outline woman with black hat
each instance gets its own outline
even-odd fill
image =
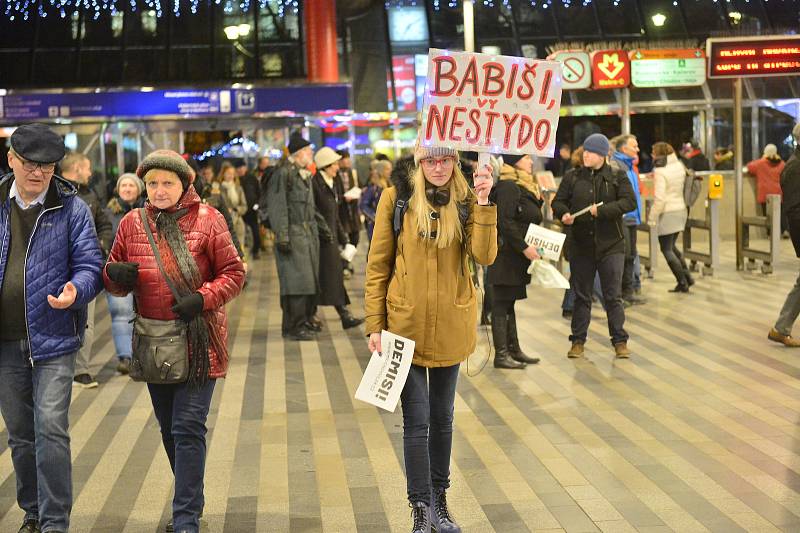
[[[517,300],[527,298],[526,285],[532,280],[527,271],[531,261],[540,258],[536,248],[527,244],[524,239],[530,224],[539,224],[542,220],[542,201],[539,187],[531,173],[532,163],[530,156],[505,154],[499,181],[493,190],[493,200],[498,206],[498,252],[496,260],[488,269],[488,284],[493,287],[491,322],[495,350],[494,367],[505,369],[523,369],[528,364],[538,363],[540,359],[524,354],[519,343],[514,305]]]
[[[222,215],[210,206],[202,204],[191,183],[196,175],[180,155],[170,150],[157,150],[146,157],[137,170],[137,175],[144,180],[148,200],[144,208],[131,211],[121,220],[115,241],[104,272],[105,288],[118,297],[133,292],[139,318],[166,323],[180,320],[186,323],[185,335],[188,348],[188,379],[184,382],[168,384],[147,383],[162,439],[175,479],[175,491],[172,510],[175,532],[197,533],[204,500],[203,484],[206,455],[206,421],[216,380],[225,377],[228,365],[226,304],[239,294],[244,283],[245,272]],[[134,337],[134,357],[138,340]]]

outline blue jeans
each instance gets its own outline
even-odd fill
[[[199,518],[204,506],[204,473],[206,457],[206,422],[216,380],[209,380],[207,384],[199,390],[189,387],[186,383],[173,385],[161,385],[147,384],[156,416],[160,424],[162,439],[175,479],[175,493],[173,501],[173,518],[175,531],[184,531],[195,533],[199,532]]]
[[[13,464],[16,476],[17,500],[27,519],[39,519],[42,532],[69,530],[69,519],[73,501],[68,409],[70,405],[75,358],[75,353],[38,362],[31,367],[28,341],[0,341],[0,409],[8,431]]]
[[[106,292],[108,306],[112,321],[112,334],[117,355],[121,359],[126,358],[130,359],[132,355],[132,342],[134,311],[133,293],[123,297],[114,296]]]
[[[421,501],[430,504],[432,489],[449,488],[449,470],[452,442],[454,399],[458,376],[459,364],[447,367],[427,368],[412,364],[406,383],[401,394],[401,401],[403,413],[404,445],[404,456],[407,480],[408,500],[413,503]]]

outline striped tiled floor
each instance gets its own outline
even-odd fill
[[[627,310],[627,325],[634,357],[614,363],[602,312],[595,311],[585,360],[566,359],[568,324],[560,315],[561,291],[529,290],[530,298],[517,307],[524,349],[542,357],[542,363],[522,371],[495,371],[490,364],[473,378],[485,356],[485,342],[462,371],[457,395],[450,504],[466,532],[566,531],[571,532],[800,531],[800,353],[766,342],[765,335],[799,269],[788,242],[783,240],[783,259],[772,276],[734,272],[731,247],[724,249],[723,266],[712,278],[700,278],[691,295],[668,294],[672,284],[662,258],[657,278],[646,282],[644,292],[650,303]],[[245,293],[230,307],[232,362],[228,378],[217,385],[210,420],[204,532],[409,531],[403,471],[401,414],[384,413],[352,399],[368,356],[362,331],[342,332],[333,308],[321,310],[327,327],[316,343],[283,342],[273,259],[269,256],[254,264],[256,271]],[[101,385],[95,390],[75,389],[71,414],[75,501],[72,532],[161,532],[170,512],[171,478],[145,387],[114,374],[109,319],[100,299],[93,363]],[[15,532],[23,516],[15,503],[15,482],[4,428],[0,437],[0,532]],[[355,311],[363,310],[363,274],[348,282]]]

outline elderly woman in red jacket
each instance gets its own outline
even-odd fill
[[[155,413],[160,425],[163,443],[175,477],[172,526],[176,532],[197,533],[204,502],[203,483],[206,452],[206,422],[216,379],[224,377],[228,366],[227,337],[227,320],[224,305],[238,295],[244,283],[245,271],[222,215],[212,207],[202,203],[192,184],[195,174],[180,154],[167,150],[158,150],[145,157],[136,173],[144,181],[148,200],[145,206],[146,218],[154,236],[164,269],[178,295],[177,301],[155,258],[139,210],[131,211],[121,220],[116,238],[104,272],[105,286],[109,293],[121,297],[133,291],[138,314],[145,318],[168,321],[180,319],[186,322],[189,351],[189,377],[186,382],[166,385],[147,383]]]

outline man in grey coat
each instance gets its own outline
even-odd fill
[[[319,240],[317,224],[315,220],[316,212],[310,173],[306,168],[312,161],[313,153],[310,143],[296,132],[291,135],[287,148],[290,155],[274,172],[267,186],[267,211],[271,228],[275,235],[277,253],[275,255],[279,279],[282,311],[282,335],[293,340],[307,341],[316,339],[314,332],[310,329],[319,289],[318,269],[319,265]]]

